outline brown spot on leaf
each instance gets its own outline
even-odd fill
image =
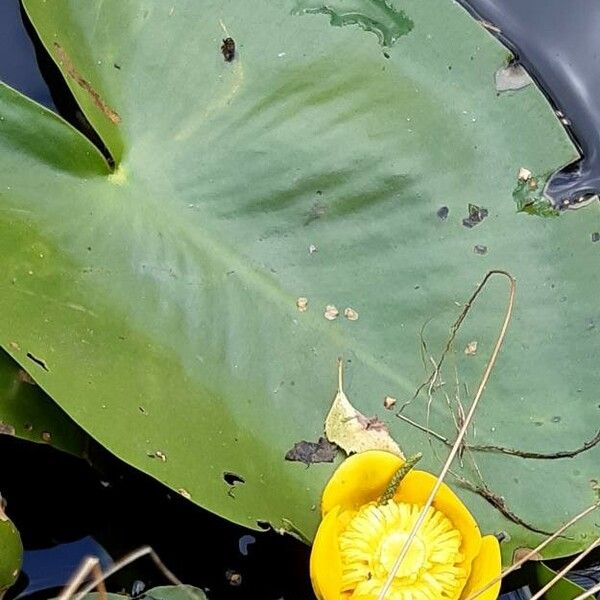
[[[93,87],[78,71],[68,54],[62,46],[56,42],[54,42],[55,53],[61,65],[62,65],[69,77],[73,79],[90,97],[99,110],[114,124],[118,125],[121,121],[120,115],[107,104],[100,95]]]
[[[514,551],[512,560],[514,564],[520,561],[531,552],[531,549],[523,547],[518,548]],[[540,560],[543,558],[540,553],[535,553],[529,560]]]
[[[320,437],[318,442],[301,441],[294,444],[293,448],[288,451],[285,456],[285,460],[305,463],[307,466],[311,464],[327,462],[332,463],[338,451],[338,446],[330,442],[324,437]]]

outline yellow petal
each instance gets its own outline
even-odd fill
[[[471,574],[460,598],[466,598],[483,587],[489,582],[498,577],[501,571],[501,556],[499,544],[496,538],[491,535],[483,536],[480,553],[473,562]],[[495,600],[499,595],[501,583],[499,581],[477,597],[477,600]]]
[[[379,498],[385,490],[394,474],[404,462],[400,457],[385,451],[374,450],[363,452],[353,455],[346,459],[334,473],[325,488],[322,499],[322,514],[326,515],[332,508],[339,505],[341,511],[351,510],[356,511],[363,505]]]
[[[446,484],[442,483],[433,503],[434,508],[440,511],[451,520],[455,528],[459,530],[462,538],[461,549],[464,559],[459,566],[465,568],[468,576],[471,564],[480,551],[481,545],[481,534],[476,521],[462,502]],[[401,483],[394,497],[396,501],[416,504],[420,506],[425,504],[437,478],[431,474],[423,471],[414,470],[409,472]]]
[[[339,506],[336,506],[323,518],[317,532],[312,548],[310,560],[310,576],[315,594],[319,600],[340,600],[342,569],[338,537],[338,520]]]

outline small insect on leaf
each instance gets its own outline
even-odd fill
[[[228,37],[224,39],[223,38],[223,42],[221,46],[221,51],[223,55],[226,62],[232,62],[235,56],[235,42],[232,37]]]

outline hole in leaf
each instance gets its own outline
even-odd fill
[[[241,484],[245,483],[245,479],[242,477],[232,472],[228,472],[226,471],[223,475],[224,480],[228,485],[233,486],[237,484]]]
[[[26,355],[29,359],[39,366],[47,372],[49,372],[49,370],[46,363],[44,359],[39,358],[35,356],[30,352],[29,351]]]

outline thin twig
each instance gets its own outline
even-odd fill
[[[197,596],[190,591],[164,564],[150,546],[144,546],[127,555],[114,564],[106,571],[81,590],[73,600],[83,600],[84,596],[96,587],[101,582],[105,580],[124,567],[147,555],[152,559],[158,568],[169,581],[185,590],[192,599],[197,600]],[[73,592],[69,595],[61,595],[58,600],[69,600]]]
[[[573,600],[584,600],[594,595],[598,592],[600,592],[600,583],[597,583],[597,584],[578,596]]]
[[[509,299],[505,317],[501,327],[500,332],[472,403],[461,429],[445,463],[430,493],[399,554],[378,595],[376,600],[383,600],[389,589],[402,563],[419,528],[422,524],[445,477],[460,447],[492,371],[509,326],[513,311],[516,288],[516,283],[514,279],[507,271],[495,270],[487,273],[477,290],[467,304],[467,308],[463,312],[453,327],[452,340],[466,315],[472,303],[490,278],[496,273],[508,278],[510,286]]]
[[[504,271],[498,270],[493,270],[488,272],[475,291],[464,306],[459,316],[450,328],[450,336],[447,341],[446,345],[439,359],[434,368],[433,373],[429,376],[427,380],[420,385],[413,394],[412,399],[401,407],[400,412],[409,404],[418,397],[422,389],[430,385],[431,381],[435,379],[440,371],[446,356],[449,352],[451,348],[457,333],[462,323],[471,309],[473,303],[485,286],[489,278],[495,274],[501,274],[510,278],[514,284],[514,280],[510,274]]]
[[[412,426],[420,430],[437,439],[445,444],[449,445],[449,440],[440,434],[431,429],[424,426],[409,418],[402,414],[398,413],[396,416],[402,420],[406,422]]]
[[[572,458],[589,450],[600,444],[600,429],[594,437],[587,441],[581,446],[572,450],[564,450],[548,453],[543,453],[493,445],[485,445],[464,443],[465,448],[476,452],[499,453],[526,459],[545,460],[552,460]],[[448,446],[452,446],[452,442],[447,438],[433,430],[418,423],[402,414],[397,414],[396,416],[416,428],[430,435]]]
[[[81,563],[81,564],[69,580],[57,600],[67,600],[72,597],[76,591],[90,573],[95,570],[94,567],[99,570],[98,566],[100,562],[95,556],[87,556]],[[93,589],[97,586],[93,585],[90,589]]]
[[[516,562],[505,569],[502,573],[468,596],[465,600],[473,600],[501,580],[521,567],[525,563],[537,555],[547,546],[561,535],[566,530],[580,520],[595,510],[600,506],[600,502],[597,502],[575,516],[557,530],[550,536]]]
[[[489,489],[482,479],[482,485],[476,485],[463,477],[451,471],[449,472],[462,486],[479,495],[502,514],[506,518],[514,523],[519,525],[530,531],[544,535],[552,535],[552,533],[538,528],[525,521],[509,509],[504,499],[500,496]]]
[[[562,578],[578,564],[594,549],[600,545],[600,537],[598,537],[589,547],[577,556],[561,570],[544,586],[535,594],[531,598],[530,600],[537,600],[541,597]]]
[[[549,453],[542,453],[491,445],[469,445],[470,449],[476,451],[501,453],[522,458],[542,460],[554,460],[559,459],[572,458],[591,449],[600,443],[600,429],[592,439],[587,441],[581,446],[573,450],[565,450]]]

